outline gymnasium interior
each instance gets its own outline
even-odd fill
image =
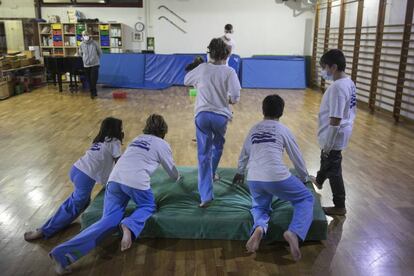
[[[414,15],[414,0],[73,0],[0,0],[0,275],[57,275],[49,253],[56,247],[99,221],[103,213],[106,183],[95,183],[89,201],[77,218],[51,237],[26,242],[24,232],[42,225],[75,190],[69,174],[73,164],[89,149],[104,119],[110,116],[122,120],[122,154],[135,138],[143,133],[149,114],[161,114],[169,126],[164,140],[169,144],[178,171],[183,180],[176,184],[161,167],[151,175],[151,187],[155,197],[156,210],[130,248],[124,251],[120,250],[121,230],[116,229],[104,237],[97,237],[96,248],[69,266],[72,275],[324,275],[414,275]],[[321,148],[318,142],[318,119],[324,94],[335,81],[324,78],[320,58],[330,49],[340,49],[346,60],[344,73],[356,86],[356,114],[349,143],[342,153],[342,172],[346,195],[346,215],[326,215],[324,207],[332,205],[332,192],[328,179],[321,190],[309,180],[304,184],[314,198],[313,217],[306,239],[300,242],[301,260],[294,260],[283,234],[292,219],[292,204],[275,196],[272,202],[268,230],[256,252],[247,252],[246,243],[253,233],[252,200],[247,182],[235,186],[233,178],[237,171],[240,154],[250,129],[263,119],[262,102],[267,96],[277,94],[284,100],[284,111],[280,121],[294,136],[310,175],[316,175],[321,165]],[[214,37],[232,41],[231,52],[223,66],[237,76],[241,88],[239,102],[231,106],[232,118],[228,121],[223,152],[217,170],[218,180],[213,183],[215,199],[208,208],[199,208],[198,173],[198,139],[194,110],[203,88],[185,85],[186,67],[198,58],[204,63],[213,63],[208,47]],[[98,55],[95,80],[85,58],[86,41],[94,44]],[[283,157],[293,176],[298,174],[286,151]],[[126,217],[138,207],[131,199],[126,207]]]

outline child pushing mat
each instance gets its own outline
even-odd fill
[[[102,121],[99,133],[95,138],[92,145],[80,159],[73,164],[69,175],[74,187],[74,191],[59,208],[55,214],[41,227],[33,231],[29,231],[24,234],[25,240],[29,241],[41,238],[49,238],[72,223],[86,208],[89,204],[92,190],[96,182],[106,185],[109,176],[112,170],[114,163],[121,155],[121,145],[124,135],[122,131],[122,121],[116,118],[108,117]]]
[[[246,138],[239,158],[238,171],[233,180],[233,184],[243,184],[245,172],[247,167],[247,181],[252,198],[252,207],[251,212],[254,222],[251,232],[251,236],[246,245],[248,252],[255,252],[259,247],[260,241],[267,232],[270,215],[272,210],[271,205],[273,196],[290,202],[294,207],[293,217],[288,229],[284,232],[283,236],[290,246],[291,255],[296,262],[302,257],[299,247],[299,239],[304,241],[313,219],[313,196],[304,184],[309,178],[302,155],[293,135],[290,130],[279,121],[284,109],[284,101],[279,95],[270,95],[265,98],[262,105],[264,120],[252,127]],[[283,161],[283,155],[285,148],[300,178],[293,176]]]
[[[87,228],[71,239],[53,248],[49,255],[55,263],[55,271],[59,274],[71,272],[68,266],[87,254],[98,245],[103,238],[119,228],[122,230],[121,251],[130,249],[133,240],[138,238],[147,221],[157,209],[150,183],[150,177],[161,164],[172,179],[177,181],[181,178],[174,164],[171,148],[164,138],[168,130],[168,126],[161,115],[153,114],[148,117],[143,133],[133,140],[116,164],[109,177],[105,192],[103,214],[100,220]],[[124,217],[127,204],[132,199],[137,207],[130,216]]]

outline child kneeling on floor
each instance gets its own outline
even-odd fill
[[[131,247],[133,240],[137,238],[143,229],[146,222],[156,210],[156,206],[150,183],[150,177],[161,164],[171,178],[178,181],[180,176],[175,166],[169,144],[164,139],[169,127],[161,115],[153,114],[147,119],[144,134],[135,138],[118,161],[111,174],[105,191],[103,215],[101,219],[71,239],[54,248],[50,253],[50,257],[54,260],[56,273],[61,274],[69,272],[68,266],[91,251],[107,235],[120,227],[123,233],[121,244],[121,252]],[[128,217],[124,217],[126,206],[131,198],[136,204],[138,208]]]
[[[283,234],[285,240],[289,243],[291,254],[294,260],[298,261],[301,257],[298,237],[303,241],[306,236],[313,219],[313,196],[304,184],[309,177],[302,155],[293,135],[287,127],[280,123],[279,118],[283,115],[284,101],[279,95],[270,95],[265,98],[262,104],[264,120],[253,126],[245,140],[240,156],[238,166],[238,171],[233,180],[233,184],[243,184],[245,171],[247,166],[247,181],[252,198],[252,207],[251,211],[254,221],[251,236],[246,245],[248,252],[255,252],[259,247],[260,242],[267,231],[270,217],[272,200],[273,196],[291,202],[294,208],[293,217],[288,229]],[[283,155],[285,148],[300,178],[293,176],[283,161]]]

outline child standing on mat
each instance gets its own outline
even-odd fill
[[[323,69],[321,74],[324,79],[334,81],[328,88],[323,96],[320,108],[319,117],[318,139],[321,150],[321,154],[320,169],[317,173],[316,177],[311,177],[312,181],[318,189],[322,189],[323,182],[328,178],[332,190],[334,207],[323,207],[324,211],[327,215],[346,215],[345,198],[345,190],[342,175],[342,155],[341,153],[347,146],[352,133],[353,124],[356,114],[356,88],[354,82],[346,75],[345,70],[346,62],[345,57],[341,50],[333,49],[326,52],[320,59],[320,64]]]
[[[72,223],[86,208],[89,204],[92,190],[96,182],[106,185],[109,176],[112,170],[114,163],[121,155],[121,145],[124,135],[122,131],[122,121],[116,118],[108,117],[102,121],[100,131],[93,141],[91,148],[87,151],[85,155],[75,162],[70,171],[70,178],[74,186],[74,191],[59,208],[55,214],[41,227],[33,231],[26,232],[24,235],[25,240],[29,241],[41,238],[49,238]]]
[[[175,166],[169,144],[164,139],[169,127],[161,115],[153,114],[147,119],[144,134],[135,138],[118,161],[111,174],[105,191],[103,215],[101,219],[71,239],[54,248],[50,253],[50,257],[54,260],[56,272],[60,274],[70,272],[68,266],[95,248],[100,241],[107,235],[120,227],[123,233],[121,244],[121,251],[126,250],[131,247],[133,240],[137,238],[143,229],[146,222],[156,210],[155,200],[150,185],[150,177],[161,164],[171,178],[178,181],[180,176]],[[126,207],[130,198],[136,203],[137,209],[128,217],[124,217]]]
[[[245,140],[244,145],[239,158],[238,171],[233,180],[233,184],[243,184],[245,172],[247,166],[247,180],[252,199],[252,207],[251,212],[254,222],[251,232],[251,236],[246,245],[248,252],[255,252],[259,247],[260,242],[267,231],[270,217],[272,200],[273,196],[291,202],[294,208],[293,217],[288,229],[284,232],[283,236],[290,246],[291,255],[296,262],[302,257],[299,247],[299,239],[304,241],[313,219],[313,196],[304,184],[309,176],[301,153],[293,135],[288,128],[278,121],[284,111],[284,101],[279,95],[270,95],[265,98],[262,105],[264,120],[253,126]],[[283,153],[285,148],[300,178],[293,176],[283,161]]]
[[[199,65],[185,76],[184,84],[188,86],[194,86],[197,90],[195,110],[195,118],[198,158],[198,187],[201,198],[201,202],[200,207],[207,207],[213,199],[213,178],[218,179],[216,172],[223,150],[224,143],[227,124],[232,117],[232,113],[229,108],[229,104],[236,104],[239,100],[241,87],[237,75],[234,70],[226,65],[226,60],[230,52],[223,40],[219,38],[212,39],[208,47],[209,51],[210,61]]]

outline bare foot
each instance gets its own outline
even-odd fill
[[[212,200],[208,200],[208,201],[201,202],[199,206],[201,208],[207,208],[212,202]]]
[[[126,225],[121,224],[121,228],[123,232],[123,234],[121,242],[121,251],[124,251],[128,249],[132,246],[132,241],[131,232],[128,227],[124,226]]]
[[[43,234],[41,230],[39,229],[34,230],[36,231],[29,231],[24,233],[24,238],[26,241],[30,241],[42,238],[43,236]]]
[[[289,243],[291,255],[295,261],[299,261],[301,258],[301,253],[299,248],[298,239],[297,235],[294,233],[288,230],[286,231],[285,231],[283,235],[285,240]]]
[[[70,269],[66,268],[63,267],[60,263],[55,260],[51,254],[49,255],[52,260],[54,265],[54,269],[56,273],[56,274],[61,275],[63,275],[68,274],[72,272]]]
[[[317,184],[316,178],[315,176],[311,176],[309,177],[312,183],[320,190],[322,189],[323,185],[318,183]]]
[[[249,253],[253,253],[257,251],[259,247],[260,243],[264,233],[263,228],[259,226],[260,227],[257,227],[246,244],[246,248]]]

